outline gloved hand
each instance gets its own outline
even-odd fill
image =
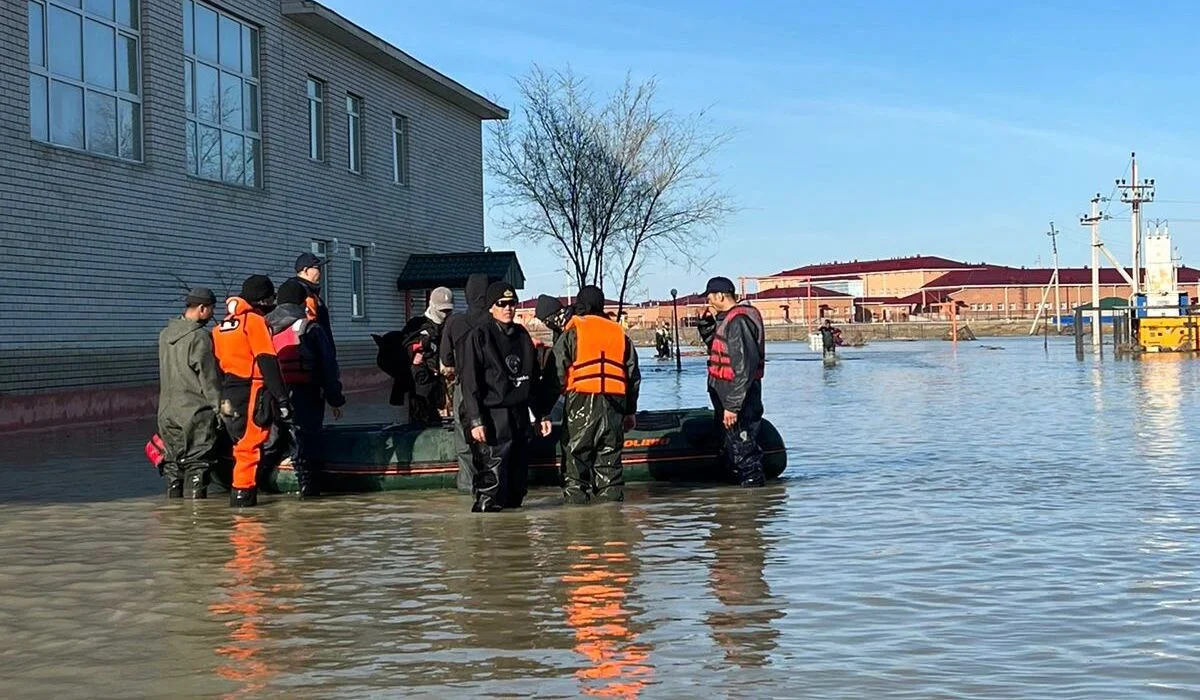
[[[277,410],[277,415],[280,420],[285,421],[289,421],[292,415],[292,408],[289,401],[282,401],[278,403]]]

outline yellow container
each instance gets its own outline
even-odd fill
[[[1192,316],[1180,317],[1149,317],[1138,320],[1137,342],[1147,352],[1181,352],[1200,351],[1200,317]]]

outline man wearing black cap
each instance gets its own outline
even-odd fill
[[[324,328],[308,319],[304,303],[308,297],[306,289],[296,281],[290,280],[280,286],[277,296],[278,306],[266,315],[283,379],[287,385],[293,414],[290,431],[282,431],[292,463],[301,499],[319,496],[318,472],[323,464],[322,432],[327,404],[332,407],[334,419],[340,419],[346,401],[342,391],[339,366]]]
[[[226,318],[213,331],[214,352],[224,377],[221,399],[221,415],[231,438],[235,441],[233,453],[235,461],[231,492],[231,506],[246,507],[257,505],[257,470],[273,423],[290,419],[290,408],[286,385],[283,381],[270,330],[264,317],[275,305],[275,289],[270,279],[262,275],[251,275],[242,285],[241,295],[226,300]]]
[[[323,328],[336,355],[336,348],[334,344],[329,311],[321,295],[322,287],[323,269],[328,261],[321,258],[310,252],[300,254],[295,263],[296,276],[285,282],[296,282],[303,286],[308,296],[305,306],[310,320],[315,322]]]
[[[158,434],[167,448],[162,472],[167,479],[167,494],[169,498],[206,498],[210,472],[215,460],[214,449],[217,438],[217,413],[219,409],[221,380],[214,355],[211,336],[203,330],[212,319],[216,302],[215,296],[211,290],[202,287],[191,290],[185,297],[186,308],[181,316],[170,321],[159,337],[160,395],[158,409]]]
[[[733,282],[727,278],[716,277],[709,280],[705,293],[709,307],[717,314],[707,313],[697,328],[710,351],[708,363],[708,387],[718,425],[724,429],[725,454],[737,482],[746,487],[761,486],[765,483],[762,464],[762,452],[757,440],[763,414],[761,385],[765,364],[765,330],[760,312],[747,302],[738,302]]]
[[[527,492],[528,458],[527,444],[532,434],[531,412],[543,437],[550,433],[550,425],[538,400],[539,371],[531,338],[526,330],[514,322],[518,298],[512,286],[504,282],[494,282],[487,288],[486,301],[492,318],[473,330],[456,356],[460,379],[464,420],[469,432],[473,454],[472,474],[473,512],[491,512],[520,507]]]
[[[641,378],[636,350],[621,326],[604,315],[605,296],[597,286],[582,287],[577,297],[576,311],[554,348],[558,382],[563,387],[566,396],[563,449],[564,499],[567,503],[582,504],[593,500],[624,501],[624,479],[621,459],[625,432],[634,428]]]

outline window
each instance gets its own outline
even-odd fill
[[[985,310],[988,311],[992,311],[993,309],[992,307],[993,305],[989,303],[990,304],[985,304]]]
[[[195,0],[184,0],[184,77],[186,124],[186,153],[189,173],[207,179],[256,188],[261,182],[261,149],[258,50],[258,29]]]
[[[317,161],[325,161],[324,94],[324,82],[310,77],[307,81],[307,90],[309,114],[310,159]]]
[[[346,101],[348,147],[348,169],[353,173],[361,173],[361,160],[362,156],[361,131],[362,99],[348,93]]]
[[[393,160],[394,182],[403,185],[409,185],[409,177],[408,158],[409,148],[408,144],[409,136],[408,118],[394,113],[392,119],[393,133],[392,137],[393,145]]]
[[[363,246],[350,246],[350,256],[352,291],[351,300],[351,314],[353,318],[365,318],[365,282],[364,259],[365,250]]]
[[[326,261],[322,269],[321,285],[323,290],[323,296],[327,301],[331,296],[331,283],[330,270],[331,266],[330,253],[330,245],[329,241],[317,239],[311,242],[311,252]]]
[[[139,29],[138,1],[132,0],[28,0],[30,135],[35,140],[133,161],[142,159]]]

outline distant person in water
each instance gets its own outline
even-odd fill
[[[833,326],[831,319],[826,318],[818,329],[822,337],[823,356],[827,359],[835,358],[836,354],[836,347],[841,344],[841,331]]]

